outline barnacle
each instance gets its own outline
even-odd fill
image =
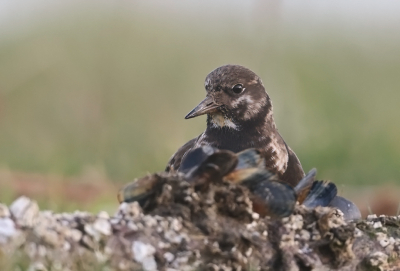
[[[161,191],[164,184],[171,178],[176,180],[180,179],[187,182],[191,186],[198,190],[206,190],[210,184],[229,183],[246,187],[250,192],[250,199],[253,205],[253,211],[263,216],[280,217],[286,217],[293,213],[294,208],[297,202],[311,208],[318,206],[328,206],[336,196],[337,189],[334,183],[327,181],[315,181],[316,170],[313,169],[294,187],[279,180],[278,176],[267,170],[264,166],[264,159],[257,149],[248,149],[236,154],[230,151],[217,149],[209,146],[204,146],[199,148],[192,150],[184,156],[178,173],[170,173],[154,174],[147,176],[127,185],[119,191],[118,198],[120,202],[128,202],[137,201],[143,207],[145,203]]]

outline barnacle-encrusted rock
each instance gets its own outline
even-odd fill
[[[400,217],[372,216],[363,221],[353,222],[345,221],[341,212],[329,207],[318,207],[312,210],[297,204],[290,216],[279,219],[263,217],[253,211],[249,191],[246,187],[230,183],[212,183],[201,189],[191,186],[179,175],[166,175],[160,174],[160,190],[153,195],[142,209],[138,202],[122,203],[114,215],[110,216],[102,211],[98,215],[82,212],[56,214],[49,211],[38,211],[37,203],[27,198],[19,198],[11,205],[10,210],[4,205],[0,205],[0,270],[5,259],[14,257],[26,263],[28,270],[235,270],[396,270],[400,248]]]

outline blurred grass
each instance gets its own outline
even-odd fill
[[[260,75],[273,101],[276,121],[282,135],[299,156],[305,170],[316,166],[319,178],[328,179],[344,184],[371,184],[400,181],[399,101],[400,41],[397,29],[350,28],[342,24],[326,24],[302,29],[302,25],[279,22],[279,18],[263,19],[259,16],[249,23],[241,24],[235,16],[225,15],[223,22],[201,17],[200,13],[192,18],[153,13],[141,14],[140,10],[111,9],[103,12],[76,11],[66,16],[33,24],[29,30],[0,37],[0,165],[10,171],[34,172],[64,176],[80,176],[87,166],[95,168],[119,185],[150,172],[163,170],[167,161],[177,148],[204,130],[205,117],[187,121],[182,118],[204,97],[203,80],[212,69],[227,63],[243,64]],[[8,184],[2,183],[0,198],[4,200]],[[101,202],[114,201],[114,194]]]

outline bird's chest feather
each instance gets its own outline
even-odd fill
[[[283,174],[286,170],[288,161],[288,153],[284,142],[279,135],[273,134],[261,134],[256,131],[245,131],[247,132],[233,130],[226,127],[225,128],[213,129],[207,129],[195,144],[195,147],[199,147],[203,145],[210,145],[219,149],[226,149],[237,153],[249,148],[256,148],[262,151],[265,162],[266,168],[279,174]]]

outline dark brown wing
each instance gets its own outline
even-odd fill
[[[291,150],[289,146],[286,145],[288,153],[288,161],[287,168],[285,172],[282,177],[282,180],[293,187],[295,187],[298,183],[305,175],[300,162],[295,153]]]
[[[170,159],[166,167],[165,171],[169,172],[172,171],[176,171],[178,170],[181,163],[181,161],[184,156],[195,144],[198,138],[198,137],[195,138],[189,141],[181,147],[178,150]]]

